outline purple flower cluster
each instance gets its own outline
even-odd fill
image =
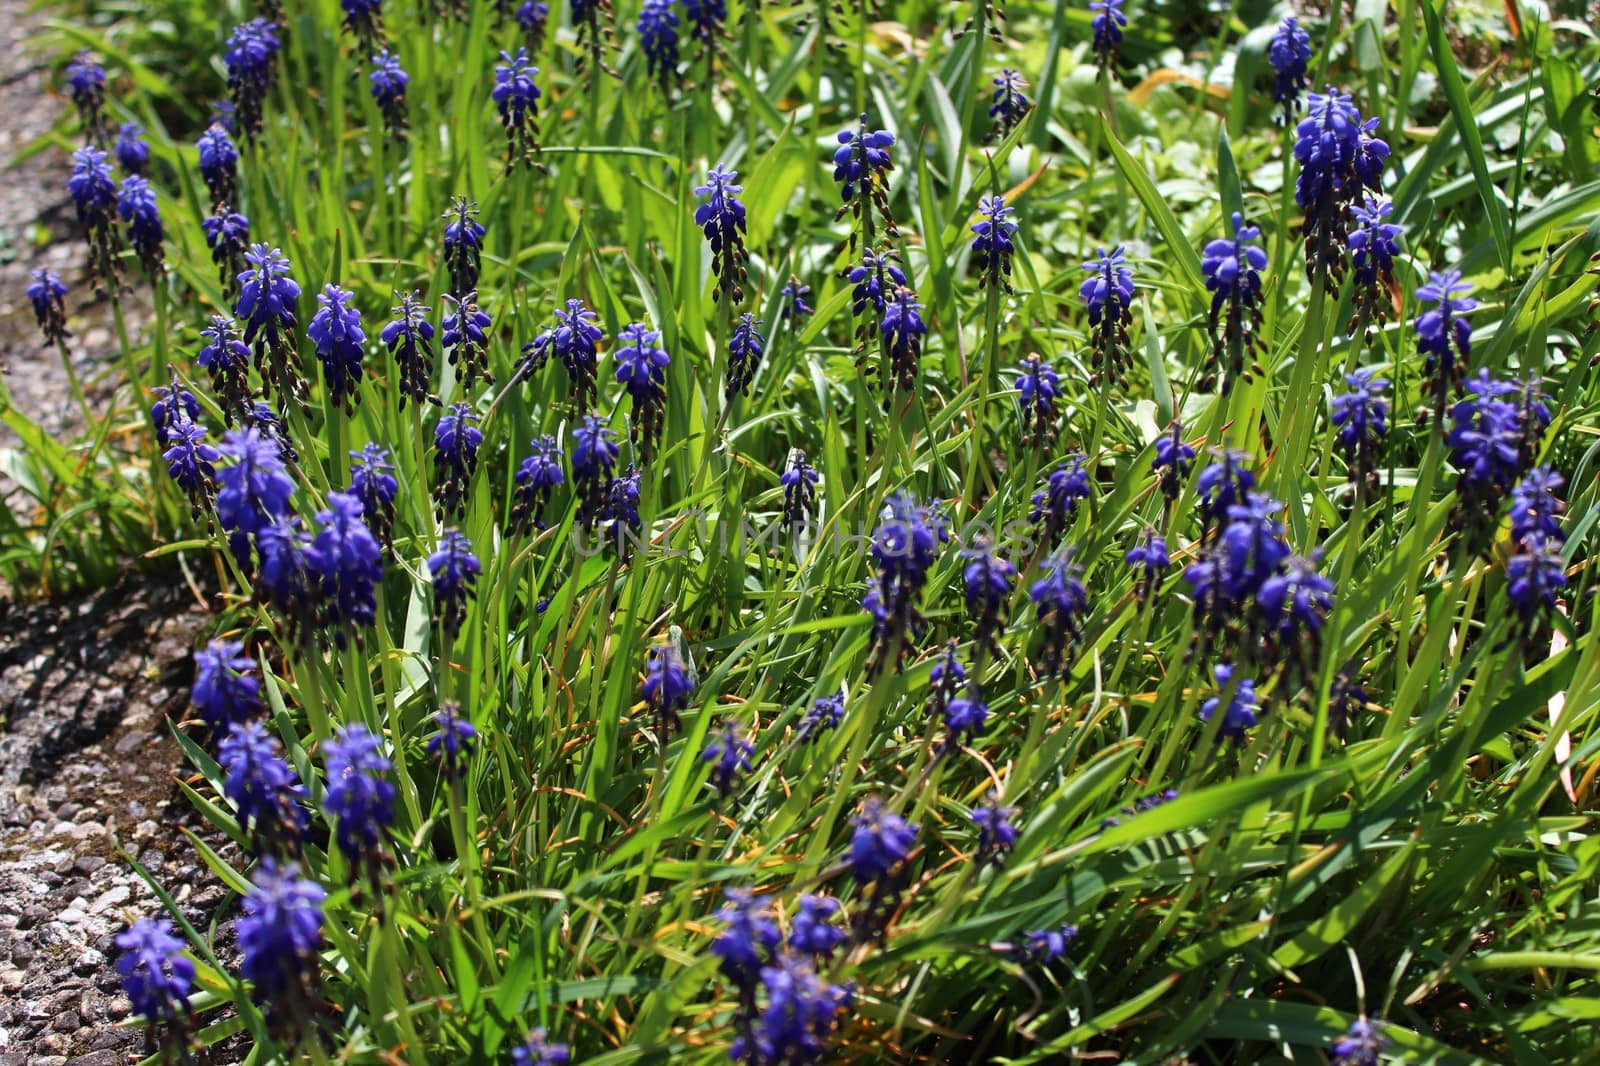
[[[1213,344],[1213,358],[1222,375],[1221,391],[1226,394],[1233,384],[1245,374],[1247,360],[1254,361],[1261,348],[1262,296],[1261,272],[1268,266],[1267,254],[1259,245],[1261,234],[1259,227],[1246,225],[1239,212],[1232,215],[1233,238],[1212,240],[1205,246],[1201,265],[1207,288],[1212,294],[1208,325]]]
[[[1103,248],[1098,249],[1096,259],[1083,265],[1089,276],[1080,286],[1079,294],[1087,309],[1097,375],[1095,379],[1125,383],[1127,370],[1132,358],[1129,330],[1135,287],[1131,270],[1126,264],[1124,249],[1119,246],[1108,252]]]
[[[1364,120],[1350,99],[1331,87],[1325,94],[1310,93],[1306,117],[1297,125],[1294,155],[1301,168],[1296,185],[1296,202],[1303,211],[1307,274],[1314,280],[1321,276],[1334,283],[1343,275],[1351,210],[1367,192],[1381,192],[1382,172],[1391,149],[1376,133],[1378,118]]]
[[[881,522],[873,534],[870,551],[874,571],[861,607],[873,618],[872,659],[874,672],[898,664],[912,649],[912,644],[922,636],[926,624],[919,605],[922,593],[942,544],[950,538],[946,524],[933,506],[918,505],[908,493],[896,492],[886,502]]]
[[[694,188],[695,195],[707,198],[696,209],[694,221],[702,230],[712,253],[712,271],[716,281],[715,292],[719,299],[730,299],[736,304],[743,301],[743,285],[748,277],[748,254],[744,241],[746,229],[746,208],[739,198],[744,188],[736,183],[737,172],[716,165],[708,172],[706,182]]]

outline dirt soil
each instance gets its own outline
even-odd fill
[[[184,712],[192,670],[190,652],[205,630],[206,612],[183,583],[132,575],[113,585],[63,602],[15,602],[0,589],[0,1066],[112,1065],[139,1061],[145,1050],[144,1031],[120,1025],[130,1011],[113,967],[114,937],[132,917],[160,913],[155,896],[122,855],[133,856],[170,892],[201,930],[223,913],[228,894],[202,864],[180,828],[203,829],[175,783],[186,767],[167,720]],[[64,183],[71,167],[66,149],[54,146],[19,161],[17,156],[49,131],[67,105],[52,89],[51,57],[31,44],[47,15],[22,0],[0,0],[0,363],[17,409],[63,440],[73,439],[83,427],[57,350],[43,347],[24,291],[36,266],[55,270],[68,283],[69,357],[92,398],[103,402],[119,382],[109,303],[95,299],[84,273],[83,248]],[[0,449],[17,441],[0,426]],[[0,474],[0,493],[17,491]],[[132,308],[134,328],[147,319]]]

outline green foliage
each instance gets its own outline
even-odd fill
[[[425,561],[440,535],[429,496],[433,411],[400,405],[394,366],[373,342],[359,409],[291,411],[303,514],[348,481],[347,452],[373,440],[394,450],[401,485],[394,547],[373,629],[342,649],[298,643],[247,594],[218,623],[259,648],[275,729],[317,800],[327,729],[359,720],[388,739],[398,791],[392,882],[381,916],[322,841],[307,846],[306,867],[330,889],[321,1028],[294,1052],[275,1041],[229,961],[223,927],[186,929],[202,966],[204,1042],[247,1029],[270,1055],[356,1062],[496,1062],[539,1025],[591,1063],[724,1061],[736,1002],[708,952],[723,887],[756,886],[788,917],[801,890],[853,895],[844,864],[852,812],[872,793],[922,827],[910,888],[885,941],[857,946],[830,973],[858,985],[834,1054],[850,1061],[1046,1062],[1087,1055],[1142,1061],[1313,1061],[1360,1014],[1384,1018],[1394,1054],[1419,1063],[1579,1061],[1600,1039],[1594,1003],[1600,846],[1593,834],[1600,667],[1587,562],[1600,416],[1588,314],[1600,203],[1587,92],[1600,70],[1594,36],[1571,22],[1523,21],[1480,71],[1451,15],[1429,0],[1356,4],[1355,17],[1312,25],[1315,79],[1353,92],[1394,148],[1390,188],[1406,232],[1391,320],[1351,331],[1351,291],[1313,292],[1301,258],[1290,132],[1273,125],[1266,45],[1274,15],[1135,14],[1120,70],[1097,77],[1085,11],[1012,4],[1003,47],[980,31],[950,36],[983,10],[899,2],[870,17],[823,3],[735,12],[718,58],[670,101],[646,81],[631,2],[621,4],[615,78],[582,76],[560,4],[540,62],[542,170],[510,169],[489,95],[495,54],[516,38],[485,3],[457,22],[391,2],[385,28],[410,75],[408,143],[388,140],[334,2],[292,2],[264,137],[242,157],[240,204],[255,237],[283,247],[303,287],[302,326],[324,282],[353,288],[373,339],[398,291],[444,292],[439,217],[455,193],[481,204],[494,390],[469,396],[443,366],[438,397],[476,403],[486,440],[462,528],[484,559],[477,597],[455,642],[432,627]],[[1151,483],[1152,442],[1175,416],[1190,439],[1245,449],[1287,509],[1293,548],[1320,552],[1339,593],[1306,682],[1264,681],[1264,720],[1236,747],[1199,713],[1215,689],[1180,578],[1144,604],[1121,557],[1147,524],[1167,533],[1179,570],[1198,549],[1194,478],[1169,508]],[[1462,551],[1415,345],[1416,287],[1453,264],[1478,285],[1474,369],[1541,374],[1559,409],[1540,458],[1568,476],[1570,589],[1555,633],[1525,657],[1504,592],[1504,531],[1486,557]],[[953,522],[1010,530],[1026,518],[1040,471],[1078,450],[1089,452],[1095,491],[1066,537],[1087,569],[1092,615],[1061,679],[1041,676],[1034,610],[1019,592],[999,656],[972,645],[955,550],[943,552],[923,600],[931,625],[907,668],[869,675],[862,546],[891,490],[945,500]],[[514,471],[530,440],[572,420],[558,368],[515,381],[517,352],[570,296],[594,306],[609,339],[628,321],[647,321],[671,354],[664,445],[641,481],[646,541],[629,559],[590,553],[569,516],[528,538],[505,532]],[[62,24],[63,43],[92,39],[114,71],[115,105],[148,125],[168,216],[170,272],[154,294],[170,325],[129,366],[144,408],[168,361],[196,383],[197,326],[226,302],[199,227],[209,210],[194,167],[195,103],[224,92],[213,62],[235,13],[170,4],[170,22],[133,13],[93,30]],[[888,403],[856,363],[832,138],[864,111],[899,137],[890,195],[902,258],[932,324],[916,393]],[[1270,259],[1260,370],[1222,396],[1211,392],[1201,249],[1238,209],[1263,229]],[[692,190],[716,161],[740,171],[749,217],[749,308],[765,320],[768,349],[749,398],[723,399],[731,309],[715,303]],[[1099,246],[1127,246],[1139,287],[1129,384],[1094,383],[1079,265]],[[1394,423],[1376,493],[1356,500],[1327,417],[1328,398],[1354,365],[1378,365],[1395,383]],[[993,719],[985,736],[943,759],[927,703],[932,654],[949,638],[978,663]],[[37,432],[19,452],[52,529],[75,530],[113,494],[144,489],[145,464],[108,489]],[[680,734],[658,738],[639,688],[645,653],[681,626],[700,679]],[[1009,371],[1032,350],[1062,369],[1066,429],[1045,453],[1019,444]],[[997,191],[1019,210],[1015,295],[984,293],[966,268],[976,201]],[[800,446],[822,472],[823,527],[808,548],[744,534],[776,521],[785,457]],[[458,792],[424,756],[436,708],[458,699],[485,740]],[[733,798],[716,799],[700,752],[726,715],[757,741],[756,771]],[[1004,866],[978,869],[969,811],[994,789],[1019,810],[1020,838]],[[989,80],[1005,65],[1036,75],[1037,112],[1007,137],[986,145]],[[224,835],[242,840],[210,755],[189,738],[195,804]],[[999,947],[1066,922],[1081,930],[1064,962],[1025,967]],[[795,737],[810,702],[844,688],[844,724],[811,746]],[[1369,699],[1342,734],[1329,728],[1332,685],[1348,669]],[[793,274],[812,287],[813,318],[789,328],[778,291]],[[221,539],[198,526],[167,552],[221,560]],[[196,838],[209,866],[236,888],[246,881]],[[1123,810],[1168,787],[1179,797],[1138,815]],[[602,414],[620,394],[602,358]],[[13,556],[24,520],[11,517],[0,538]]]

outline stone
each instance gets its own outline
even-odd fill
[[[128,902],[132,896],[132,889],[126,885],[116,885],[102,893],[91,906],[90,911],[95,914],[103,914],[114,907],[120,906]]]

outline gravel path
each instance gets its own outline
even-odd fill
[[[83,246],[65,184],[71,165],[67,152],[55,146],[18,161],[17,156],[50,130],[66,102],[50,89],[49,56],[30,43],[45,17],[25,0],[0,0],[0,179],[0,367],[9,367],[7,382],[18,410],[58,435],[78,427],[78,416],[58,351],[43,344],[25,293],[33,269],[43,267],[57,272],[68,285],[68,346],[74,367],[92,397],[105,398],[113,385],[117,354],[107,302],[95,299],[85,272]],[[12,444],[16,437],[0,425],[0,446]]]
[[[177,829],[202,828],[175,784],[184,762],[166,719],[182,712],[190,681],[190,651],[205,625],[206,613],[185,586],[132,575],[116,585],[64,602],[8,603],[0,589],[0,1066],[109,1065],[139,1061],[145,1046],[143,1031],[117,1026],[130,1012],[112,965],[114,936],[132,916],[158,913],[159,903],[118,851],[136,856],[203,929],[227,897]],[[68,154],[55,146],[18,162],[16,155],[49,131],[65,103],[50,91],[49,57],[28,45],[45,17],[25,0],[0,0],[0,364],[17,409],[66,441],[83,428],[57,350],[42,346],[24,290],[35,267],[48,267],[67,280],[71,359],[92,397],[104,401],[119,380],[108,304],[95,300],[84,274],[82,245],[65,190]],[[0,449],[17,440],[0,425]],[[0,474],[0,493],[17,491]]]
[[[73,1062],[105,1066],[130,1061],[144,1044],[141,1032],[113,1026],[129,1012],[112,967],[113,937],[132,915],[155,913],[159,907],[149,889],[117,853],[126,850],[177,896],[193,920],[206,923],[226,895],[176,829],[199,828],[173,779],[183,760],[165,721],[167,713],[181,711],[190,681],[188,652],[206,618],[186,589],[154,586],[138,577],[75,602],[10,606],[0,644],[0,869],[0,1066]]]

